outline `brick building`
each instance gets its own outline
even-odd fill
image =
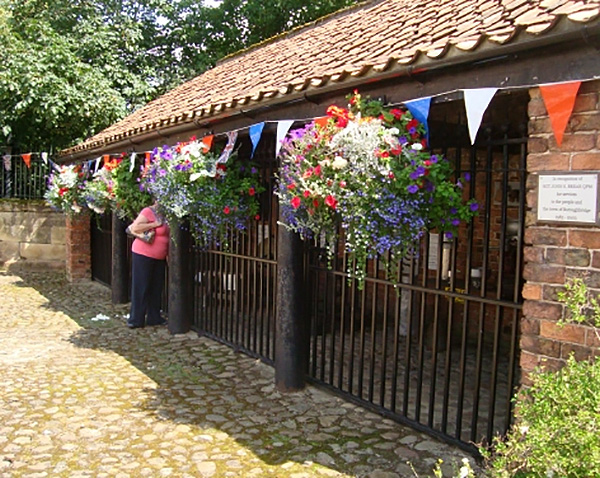
[[[425,237],[419,257],[402,264],[403,282],[400,293],[380,277],[377,260],[370,265],[370,274],[363,292],[346,282],[341,263],[328,270],[314,251],[305,252],[277,227],[277,200],[265,196],[261,223],[253,225],[238,251],[229,256],[222,251],[191,252],[194,282],[192,320],[170,316],[171,323],[180,320],[199,331],[289,371],[290,362],[302,367],[302,376],[388,416],[466,447],[505,431],[511,421],[511,395],[537,365],[558,368],[572,351],[582,359],[599,346],[590,328],[579,326],[556,327],[564,312],[556,294],[570,277],[582,277],[591,289],[600,289],[600,232],[596,213],[592,221],[540,220],[539,200],[548,200],[538,189],[542,177],[600,173],[599,1],[559,1],[445,0],[438,2],[405,2],[386,0],[369,2],[330,16],[232,56],[83,143],[62,152],[63,162],[88,161],[104,154],[147,151],[155,146],[210,135],[223,139],[226,131],[239,131],[240,155],[250,156],[249,126],[263,121],[266,126],[255,157],[262,165],[266,189],[272,191],[277,127],[280,121],[294,119],[297,125],[322,115],[329,104],[345,105],[345,96],[355,89],[395,106],[421,98],[431,98],[428,121],[432,147],[452,160],[457,171],[472,173],[464,194],[481,202],[480,215],[449,244],[433,232]],[[539,85],[573,83],[581,82],[560,146]],[[307,273],[306,293],[295,301],[310,304],[288,323],[288,305],[279,274],[293,269],[293,257],[306,253]],[[471,142],[465,91],[497,89]],[[72,255],[72,275],[86,267],[82,258]],[[168,289],[180,288],[193,281],[172,281]]]

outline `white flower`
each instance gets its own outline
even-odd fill
[[[348,161],[342,157],[340,156],[336,156],[331,164],[331,167],[336,170],[339,170],[344,168],[348,165]]]
[[[418,151],[419,151],[423,149],[423,145],[420,143],[414,143],[411,145],[411,149]]]
[[[188,154],[194,157],[199,157],[202,153],[202,146],[199,142],[195,141],[197,142],[192,142],[184,146],[181,150],[181,154],[186,155],[184,154]]]

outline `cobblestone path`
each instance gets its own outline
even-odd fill
[[[172,337],[164,326],[130,330],[125,325],[126,307],[111,305],[109,289],[95,282],[68,284],[60,273],[0,272],[0,478],[108,477],[112,478],[163,477],[367,477],[371,478],[430,477],[438,458],[444,461],[445,476],[453,476],[452,465],[466,456],[463,452],[310,386],[300,393],[282,394],[275,389],[273,368],[192,332]]]

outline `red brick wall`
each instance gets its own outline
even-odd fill
[[[71,282],[83,279],[91,279],[91,248],[90,225],[90,217],[86,214],[73,217],[67,217],[66,222],[66,267],[67,279]]]
[[[527,374],[537,366],[553,369],[559,369],[572,352],[579,359],[589,356],[599,344],[591,328],[575,325],[557,326],[557,321],[565,315],[564,307],[556,297],[568,278],[581,277],[593,292],[600,293],[600,228],[593,226],[545,225],[537,223],[537,172],[600,171],[600,113],[599,109],[600,81],[582,83],[561,147],[557,145],[539,88],[530,89],[529,118],[527,215],[526,221],[524,259],[523,318],[521,322],[521,366],[525,383],[527,383]]]

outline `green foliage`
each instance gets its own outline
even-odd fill
[[[508,433],[506,441],[497,441],[494,453],[490,459],[490,475],[497,478],[518,477],[538,477],[583,478],[600,476],[600,360],[594,363],[587,361],[577,362],[572,356],[560,372],[547,372],[534,374],[532,387],[523,391],[518,399],[516,413],[517,422]]]
[[[600,477],[600,361],[586,360],[578,362],[571,356],[565,366],[558,372],[537,372],[532,374],[532,386],[522,391],[516,399],[516,422],[507,435],[506,440],[496,440],[493,453],[482,451],[487,456],[490,476],[497,478],[520,477],[544,477],[577,478]],[[596,298],[591,295],[582,279],[576,279],[565,285],[565,292],[559,294],[559,298],[565,305],[570,314],[564,322],[600,325],[600,309]]]
[[[134,220],[142,209],[152,204],[152,199],[150,195],[142,186],[140,182],[141,168],[137,165],[131,168],[131,157],[122,157],[113,168],[110,167],[113,184],[112,193],[112,208],[120,219]]]

